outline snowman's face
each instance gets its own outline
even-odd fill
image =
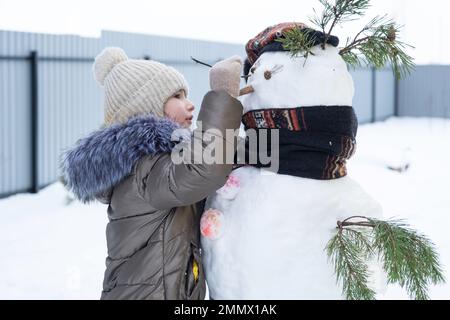
[[[254,92],[240,97],[245,112],[257,109],[305,107],[324,105],[335,105],[352,106],[354,87],[352,78],[343,59],[339,54],[339,49],[328,45],[324,51],[320,46],[316,46],[306,60],[301,56],[293,58],[288,52],[269,52],[262,54],[252,67],[247,85],[254,87]]]

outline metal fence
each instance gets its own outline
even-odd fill
[[[440,65],[430,65],[428,66],[421,66],[409,77],[404,81],[399,82],[398,97],[398,114],[401,116],[424,117],[429,117],[450,118],[450,66]]]
[[[245,56],[243,45],[105,31],[100,38],[86,38],[68,35],[54,35],[0,31],[0,198],[19,192],[34,192],[58,179],[58,158],[63,149],[73,144],[78,138],[99,127],[102,122],[103,110],[102,92],[95,82],[91,70],[95,55],[107,46],[118,46],[123,48],[131,58],[151,58],[173,66],[182,72],[190,85],[190,98],[196,105],[200,104],[204,93],[209,90],[208,69],[190,61],[191,55],[210,64],[234,54]],[[394,115],[409,115],[410,110],[421,110],[414,96],[419,91],[418,86],[429,87],[437,77],[441,87],[448,86],[447,74],[450,69],[445,69],[446,74],[441,80],[442,70],[430,70],[420,66],[411,79],[397,84],[390,70],[357,69],[351,71],[355,85],[354,107],[361,123],[379,121]],[[420,103],[438,105],[449,103],[448,90],[429,96],[424,93]],[[448,105],[436,114],[448,116]],[[423,112],[418,115],[428,114]]]
[[[100,126],[103,119],[103,103],[102,90],[95,82],[91,70],[95,55],[107,46],[121,46],[131,58],[151,58],[175,67],[183,73],[191,86],[189,97],[198,106],[209,87],[208,78],[208,68],[192,63],[190,56],[212,63],[235,54],[243,55],[243,46],[220,43],[105,31],[100,38],[85,38],[77,36],[66,36],[4,31],[0,31],[0,198],[19,192],[34,192],[58,179],[59,156],[64,149],[74,143],[77,139]]]
[[[391,69],[378,70],[372,69],[357,69],[355,70],[350,70],[354,81],[355,89],[355,93],[353,101],[353,106],[358,117],[359,123],[365,123],[379,121],[383,120],[395,115],[396,89],[396,81]]]

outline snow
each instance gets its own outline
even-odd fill
[[[450,275],[448,269],[450,265],[450,234],[448,230],[450,219],[450,172],[449,168],[450,146],[450,120],[440,119],[408,118],[392,118],[387,121],[362,126],[357,134],[358,149],[354,158],[349,161],[349,170],[353,178],[360,182],[369,193],[382,204],[385,217],[405,218],[409,224],[426,235],[435,243],[445,269],[445,273],[448,284],[433,287],[430,293],[431,299],[450,299]],[[404,299],[408,298],[401,288],[390,286],[384,299]],[[410,164],[409,170],[403,173],[387,170],[386,166],[400,166],[409,160]]]
[[[106,206],[99,204],[84,205],[75,201],[68,203],[69,196],[61,184],[55,183],[36,195],[22,194],[0,200],[0,213],[2,220],[0,227],[0,240],[2,252],[0,263],[0,299],[99,299],[101,290],[106,254],[105,230],[107,221]],[[450,278],[448,270],[450,263],[450,234],[447,229],[450,221],[450,172],[448,165],[450,154],[450,120],[415,118],[392,118],[384,122],[360,126],[357,139],[358,149],[348,166],[350,175],[375,199],[383,206],[385,217],[405,218],[415,228],[428,235],[436,245],[445,269],[446,279]],[[430,295],[432,299],[450,299],[450,284],[431,287]],[[406,292],[395,286],[389,286],[386,294],[379,299],[408,299]],[[403,161],[410,161],[410,168],[404,173],[389,170],[386,166],[401,166]]]
[[[240,189],[235,199],[231,200],[218,194],[207,201],[206,206],[223,212],[222,237],[213,240],[207,236],[202,237],[205,269],[211,295],[216,299],[270,299],[339,299],[342,291],[335,284],[332,265],[329,264],[323,250],[329,240],[335,232],[336,222],[352,215],[360,215],[378,218],[382,218],[382,208],[350,177],[327,181],[308,179],[284,175],[268,174],[252,167],[245,167],[237,170],[232,174],[240,183]]]
[[[96,299],[100,297],[106,252],[106,244],[105,229],[107,221],[106,206],[98,204],[88,206],[77,202],[66,203],[70,199],[62,184],[56,183],[41,191],[37,195],[25,194],[16,195],[0,201],[0,214],[2,218],[2,223],[0,227],[0,239],[2,254],[0,262],[0,273],[3,277],[0,281],[0,299]]]

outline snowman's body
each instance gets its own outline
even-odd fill
[[[338,179],[325,181],[275,174],[253,167],[243,167],[232,172],[232,181],[207,200],[206,209],[215,209],[222,213],[222,223],[219,238],[202,237],[203,259],[210,296],[217,299],[342,299],[342,288],[337,284],[332,264],[328,260],[324,248],[336,229],[337,221],[355,215],[382,218],[381,206],[375,201],[354,181],[348,176]],[[354,92],[353,82],[346,65],[335,47],[329,46],[324,50],[318,45],[306,60],[302,57],[292,58],[288,52],[268,52],[263,54],[254,65],[255,69],[247,84],[254,88],[254,92],[241,98],[245,113],[254,109],[320,106],[351,106]],[[266,70],[277,70],[269,80],[263,76]]]

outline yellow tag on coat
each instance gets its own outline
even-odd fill
[[[199,274],[199,269],[198,264],[196,260],[194,260],[193,263],[193,273],[195,282],[199,281],[198,280]]]

